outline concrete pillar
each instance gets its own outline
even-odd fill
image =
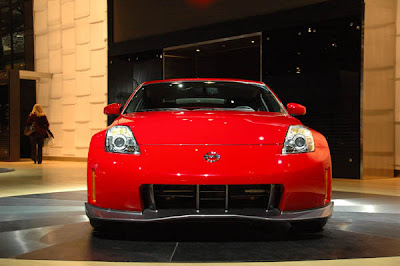
[[[395,175],[399,177],[400,171],[400,1],[397,0],[396,21],[396,57],[395,92]]]
[[[364,54],[362,101],[361,108],[362,136],[363,178],[385,178],[394,176],[395,146],[394,121],[395,103],[396,47],[396,11],[397,5],[396,0],[365,0]]]
[[[362,178],[366,179],[371,178],[386,178],[394,176],[395,149],[395,130],[394,125],[395,103],[395,95],[396,57],[396,16],[397,0],[365,0],[364,54],[362,97],[361,124],[362,122],[362,143],[363,173]]]
[[[34,0],[35,71],[53,74],[51,79],[41,79],[37,84],[37,100],[43,107],[48,116],[51,129],[55,136],[55,146],[44,150],[46,156],[57,157],[87,157],[88,149],[91,136],[107,126],[107,118],[103,113],[103,109],[107,102],[107,0]]]

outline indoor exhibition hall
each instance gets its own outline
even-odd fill
[[[202,265],[275,266],[400,265],[400,44],[400,0],[34,0],[0,0],[0,203],[0,266]]]

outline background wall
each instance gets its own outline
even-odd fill
[[[395,87],[396,57],[396,0],[365,0],[365,7],[364,50],[364,56],[362,98],[362,133],[364,178],[376,177],[393,177],[394,172],[395,152],[394,112],[395,108]]]
[[[395,165],[396,175],[400,174],[400,0],[397,0],[396,24],[396,39],[395,37],[396,45],[396,59],[395,80]]]
[[[49,120],[50,128],[55,136],[56,147],[45,149],[45,155],[56,156],[87,157],[88,148],[91,136],[99,130],[105,128],[107,118],[103,113],[103,109],[107,102],[107,0],[34,0],[35,67],[35,71],[51,73],[52,79],[42,79],[37,82],[37,102],[43,106]]]

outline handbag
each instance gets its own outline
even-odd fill
[[[28,136],[35,132],[36,131],[36,127],[35,122],[32,122],[30,125],[26,126],[25,125],[24,131],[24,135]]]
[[[54,146],[55,145],[54,136],[50,130],[47,130],[47,136],[44,140],[44,143],[43,148],[49,148]]]

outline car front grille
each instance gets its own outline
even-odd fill
[[[153,210],[174,209],[194,209],[198,211],[205,209],[223,209],[226,211],[236,209],[259,209],[270,210],[278,208],[283,186],[276,184],[254,185],[172,185],[150,184],[141,186],[141,192],[144,208]]]

